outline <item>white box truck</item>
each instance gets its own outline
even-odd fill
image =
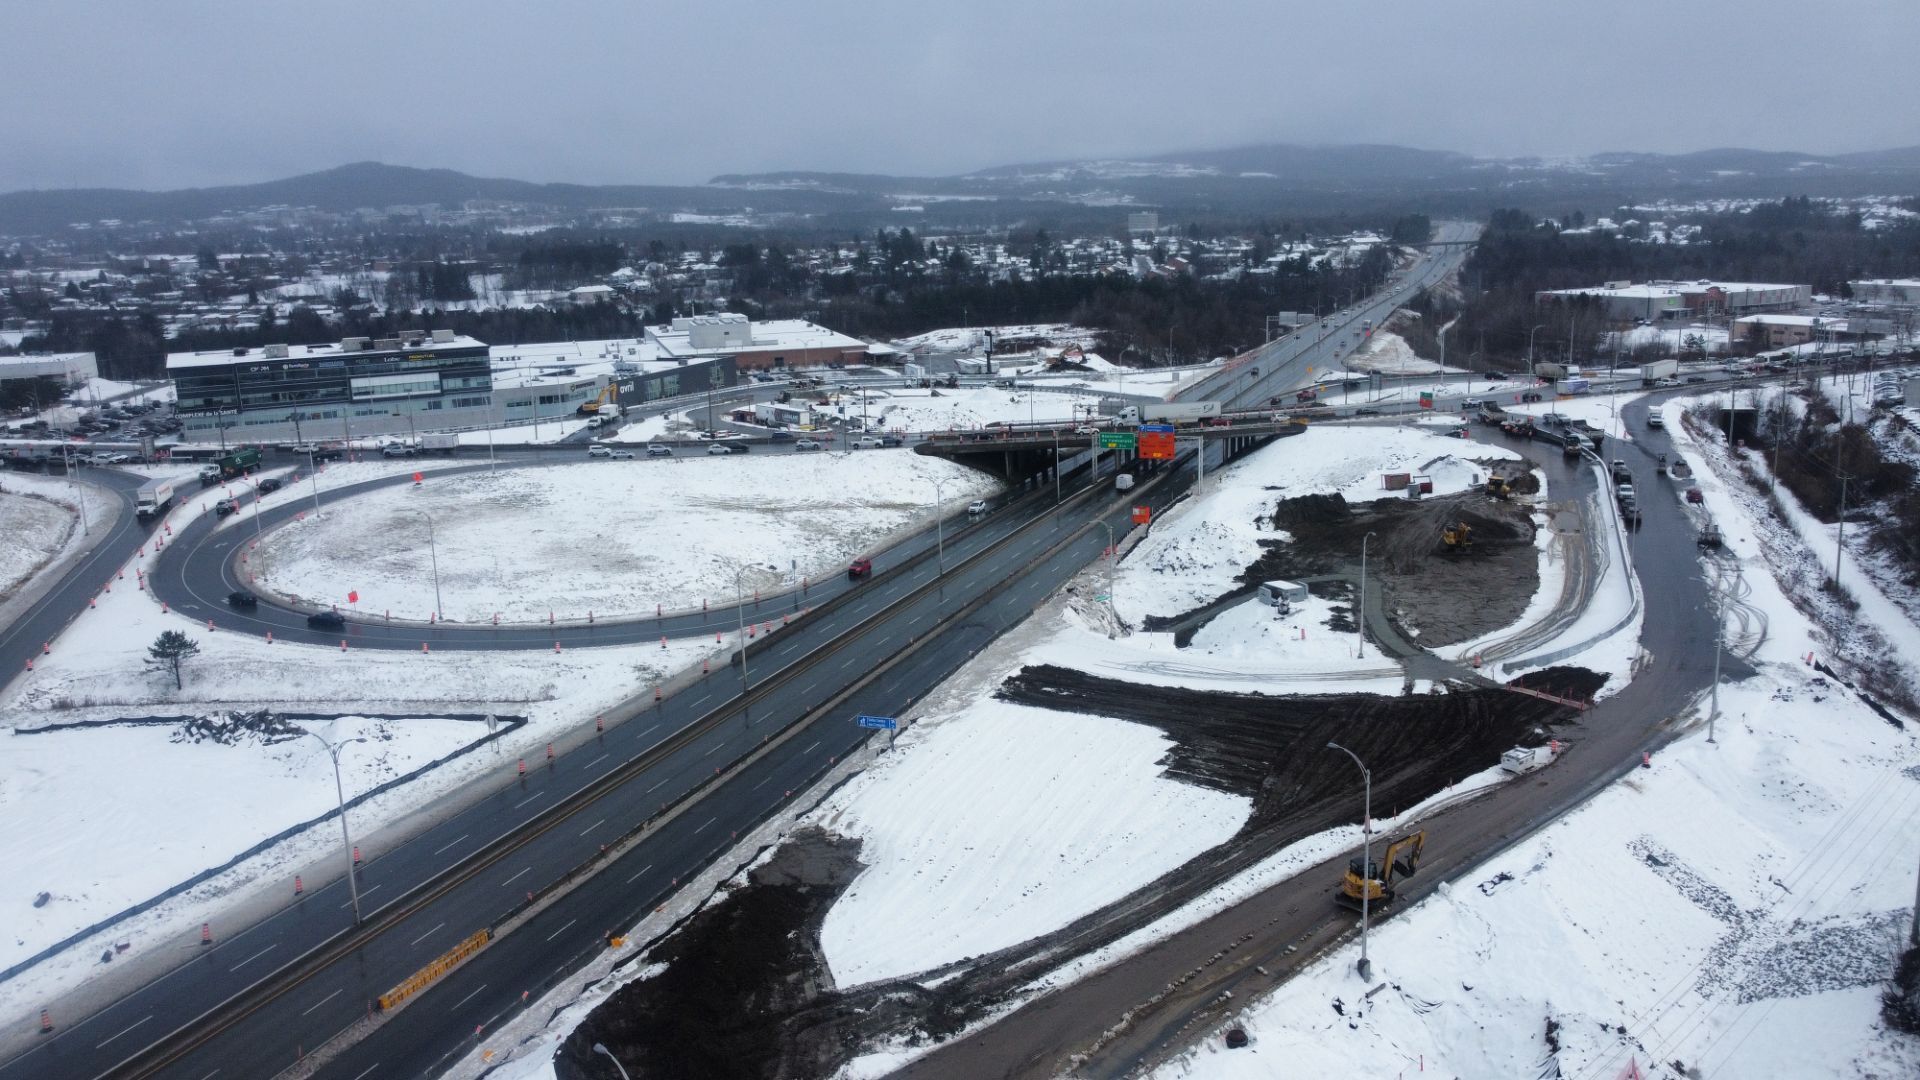
[[[141,486],[136,493],[136,515],[139,520],[144,521],[150,520],[166,511],[175,496],[172,480],[152,480]]]

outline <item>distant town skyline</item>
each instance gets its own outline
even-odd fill
[[[0,16],[19,103],[0,126],[0,189],[91,187],[172,188],[258,182],[366,159],[536,181],[697,184],[719,173],[795,170],[944,175],[1021,162],[1139,156],[1275,142],[1314,144],[1386,143],[1486,156],[1576,157],[1604,151],[1679,152],[1724,147],[1830,153],[1920,145],[1920,115],[1902,105],[1920,86],[1905,45],[1920,36],[1920,4],[1865,0],[1818,9],[1777,0],[1708,0],[1680,8],[1614,3],[1581,10],[1503,0],[1466,0],[1442,7],[1408,0],[1312,8],[1247,0],[1201,0],[1178,10],[1129,0],[1097,6],[991,0],[924,10],[877,3],[743,4],[718,19],[714,8],[583,4],[535,11],[503,0],[402,4],[341,0],[321,12],[214,0],[185,7],[108,0],[86,5],[10,5]],[[1823,52],[1781,48],[1810,38]]]

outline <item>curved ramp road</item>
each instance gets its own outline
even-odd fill
[[[83,543],[86,550],[13,624],[0,628],[0,663],[8,681],[25,668],[25,661],[41,654],[43,643],[51,643],[87,609],[89,601],[115,573],[125,567],[148,538],[152,525],[139,521],[134,513],[133,495],[148,478],[110,468],[88,470],[74,479],[113,491],[123,505],[112,524],[95,522]],[[31,579],[22,586],[23,594],[41,584]]]

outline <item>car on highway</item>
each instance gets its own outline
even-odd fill
[[[590,459],[610,459],[613,453],[612,448],[604,445],[596,444],[590,446],[587,452]]]
[[[1702,383],[1706,381],[1705,375],[1696,374],[1689,374],[1684,377],[1683,381],[1690,384],[1697,383]]]
[[[824,444],[815,439],[807,438],[803,438],[795,441],[794,446],[794,450],[798,452],[807,451],[818,451],[824,449]]]
[[[1662,429],[1664,426],[1664,421],[1661,413],[1654,411],[1649,413],[1646,419],[1646,427],[1653,429]]]
[[[227,499],[216,504],[215,511],[217,517],[223,518],[239,512],[238,501]]]
[[[397,443],[389,443],[380,448],[383,456],[391,458],[408,457],[414,454],[414,448],[408,445]]]
[[[1704,497],[1701,489],[1697,487],[1691,487],[1686,490],[1685,501],[1694,504],[1699,504],[1703,502]]]
[[[633,451],[626,449],[614,449],[610,456],[615,460],[634,460],[636,456]]]
[[[852,561],[847,572],[849,580],[859,580],[869,577],[872,572],[872,564],[871,559],[864,558]]]
[[[1082,424],[1074,428],[1074,433],[1080,435],[1096,435],[1100,433],[1101,429],[1098,425],[1092,424]]]
[[[967,511],[970,516],[977,516],[984,515],[988,509],[988,503],[983,499],[981,500],[976,500],[969,504]]]
[[[308,628],[328,630],[343,630],[346,624],[344,617],[337,612],[331,611],[319,611],[308,614],[306,621]]]
[[[864,436],[853,441],[853,448],[858,449],[880,448],[885,445],[884,440],[876,436]]]
[[[1354,409],[1350,415],[1357,416],[1372,416],[1381,414],[1381,410],[1373,407],[1361,407]]]
[[[285,481],[279,478],[268,478],[259,481],[257,485],[257,491],[261,494],[271,493],[281,489],[284,485]]]
[[[236,590],[227,596],[226,601],[229,606],[241,610],[251,610],[257,608],[258,600],[254,594],[244,590]]]
[[[727,445],[716,443],[709,446],[706,452],[709,455],[725,455],[733,452]]]
[[[658,457],[673,456],[674,452],[673,447],[663,444],[655,444],[647,446],[647,455],[650,457]]]

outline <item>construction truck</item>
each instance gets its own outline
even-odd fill
[[[1443,526],[1441,533],[1443,547],[1447,554],[1458,554],[1472,550],[1471,528],[1465,521]]]
[[[1497,474],[1489,476],[1485,485],[1486,493],[1491,497],[1498,500],[1505,501],[1509,499],[1511,492],[1511,486],[1509,480],[1505,477]]]
[[[581,403],[577,410],[579,415],[590,416],[599,414],[603,407],[612,407],[610,415],[619,416],[618,406],[613,404],[618,392],[616,384],[610,383],[605,386],[593,397]]]
[[[1414,876],[1424,848],[1425,834],[1422,829],[1389,844],[1381,858],[1362,868],[1363,858],[1352,858],[1335,900],[1342,906],[1358,910],[1363,906],[1363,896],[1368,907],[1377,907],[1391,902],[1396,894],[1395,883],[1397,879]]]

